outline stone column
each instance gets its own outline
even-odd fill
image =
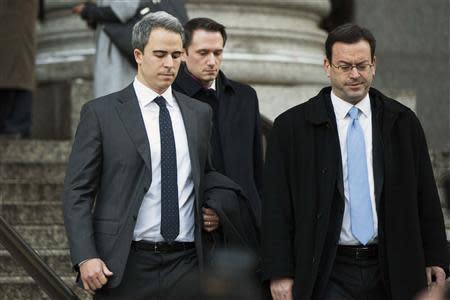
[[[226,48],[223,69],[230,78],[251,84],[258,91],[261,112],[270,119],[274,119],[277,115],[289,108],[310,98],[323,86],[327,84],[327,79],[322,69],[323,53],[323,45],[326,35],[318,26],[321,19],[329,12],[329,0],[239,0],[187,0],[187,6],[190,17],[208,16],[224,24],[227,28],[229,38]],[[38,96],[34,106],[35,112],[34,136],[40,138],[71,138],[78,121],[79,107],[86,101],[92,98],[92,66],[95,50],[93,32],[76,16],[71,13],[71,9],[79,0],[53,0],[47,2],[46,10],[47,20],[38,27],[38,54],[37,58]]]
[[[260,111],[267,117],[273,119],[288,108],[307,100],[328,82],[322,67],[324,54],[323,45],[327,34],[318,27],[319,22],[328,13],[330,5],[328,0],[238,0],[187,0],[189,17],[209,17],[225,25],[229,36],[224,56],[223,70],[230,78],[250,84],[256,89],[260,100]]]

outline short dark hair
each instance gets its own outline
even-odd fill
[[[325,43],[325,52],[327,58],[331,63],[332,57],[332,49],[333,45],[337,42],[341,42],[351,44],[356,43],[362,40],[366,40],[369,44],[371,49],[371,56],[372,62],[375,54],[376,41],[372,33],[368,29],[364,28],[352,23],[348,23],[337,27],[330,32]]]
[[[227,39],[227,34],[225,28],[225,26],[209,18],[193,18],[187,22],[184,26],[185,38],[183,47],[186,49],[189,47],[192,41],[193,33],[197,30],[201,29],[210,32],[218,32],[222,35],[223,41],[223,45],[224,47]]]

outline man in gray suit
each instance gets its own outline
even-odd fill
[[[183,36],[183,28],[178,20],[165,12],[151,13],[135,25],[133,32],[133,47],[138,69],[134,82],[121,91],[91,101],[83,107],[68,166],[64,189],[64,218],[69,241],[73,265],[79,272],[84,289],[93,294],[95,299],[165,299],[169,297],[167,291],[176,289],[176,283],[203,263],[202,228],[217,229],[219,219],[202,215],[202,198],[201,189],[206,172],[210,172],[208,157],[212,112],[208,106],[171,89],[171,85],[177,74],[181,60]]]

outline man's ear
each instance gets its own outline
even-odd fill
[[[376,56],[374,56],[372,62],[373,66],[372,68],[372,72],[373,76],[375,76],[376,70]]]
[[[330,77],[330,70],[331,66],[330,63],[327,58],[324,58],[323,67],[325,71],[328,78]]]
[[[189,55],[187,47],[186,49],[185,47],[182,55],[182,61],[185,62],[186,62],[187,58],[188,54]]]
[[[139,49],[136,48],[132,51],[134,52],[134,56],[135,60],[138,65],[142,63],[143,59],[143,55],[144,55]]]

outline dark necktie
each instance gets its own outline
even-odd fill
[[[161,234],[167,242],[173,242],[179,234],[179,212],[178,197],[177,174],[177,168],[176,149],[172,124],[169,112],[166,106],[166,100],[160,96],[154,100],[160,108],[159,117],[161,152]]]

